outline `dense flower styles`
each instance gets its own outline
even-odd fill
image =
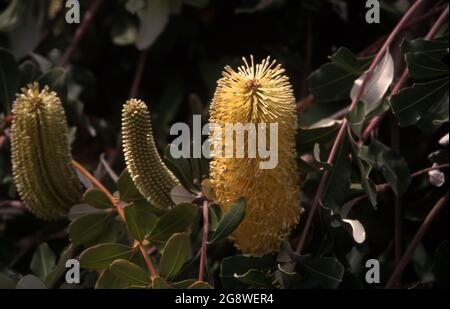
[[[211,182],[217,197],[217,201],[225,211],[240,197],[245,197],[247,202],[246,217],[231,237],[238,249],[247,254],[260,255],[276,251],[298,221],[301,211],[295,148],[295,137],[297,125],[296,105],[291,86],[280,65],[268,58],[255,65],[252,56],[250,65],[244,58],[244,65],[239,67],[237,72],[227,65],[220,79],[210,109],[210,123],[223,127],[230,123],[254,124],[261,123],[278,123],[278,165],[272,169],[259,169],[259,162],[263,159],[258,156],[254,158],[239,158],[213,157],[210,164]],[[211,136],[213,143],[219,142],[212,132]],[[223,148],[224,140],[221,136]]]
[[[155,206],[161,208],[173,205],[170,195],[171,189],[180,183],[177,179],[162,161],[159,155],[154,141],[149,110],[144,102],[136,99],[131,99],[124,105],[122,113],[122,124],[123,146],[127,168],[136,186],[144,197]]]
[[[46,86],[41,92],[37,83],[22,89],[22,93],[18,94],[12,109],[13,118],[12,127],[12,163],[14,180],[19,193],[26,207],[37,216],[44,219],[55,219],[64,215],[70,207],[80,201],[82,190],[81,184],[71,163],[71,157],[68,139],[68,128],[62,104],[55,92],[51,92]]]

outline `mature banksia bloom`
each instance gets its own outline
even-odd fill
[[[126,163],[128,170],[137,188],[146,199],[155,206],[161,208],[174,205],[170,197],[170,192],[173,187],[179,184],[178,180],[166,166],[162,161],[159,155],[154,141],[151,124],[150,113],[145,103],[141,100],[131,99],[123,106],[122,115],[122,124],[123,146]]]
[[[295,137],[297,125],[296,105],[291,86],[280,65],[268,58],[255,65],[252,56],[250,65],[244,57],[244,65],[239,67],[237,72],[230,67],[226,66],[218,85],[210,109],[210,124],[224,128],[226,124],[252,124],[265,123],[268,128],[270,123],[278,123],[278,163],[274,169],[260,169],[259,162],[264,161],[258,154],[253,158],[247,155],[242,158],[218,156],[213,156],[210,165],[211,181],[218,202],[225,211],[240,197],[245,197],[247,202],[246,215],[243,221],[231,236],[237,248],[246,254],[259,255],[277,251],[281,243],[289,234],[292,228],[297,224],[301,211],[295,148]],[[222,143],[222,148],[225,148],[224,134],[217,135],[213,129],[210,137],[214,149],[216,143]],[[248,155],[248,133],[245,140],[245,150]],[[269,139],[268,132],[265,138]]]
[[[47,86],[40,92],[38,84],[34,84],[22,89],[22,93],[18,94],[13,106],[12,112],[13,118],[11,131],[12,135],[12,158],[13,174],[17,189],[26,207],[37,216],[46,219],[54,219],[64,215],[70,207],[80,201],[82,190],[82,186],[72,165],[71,160],[70,147],[68,139],[68,128],[64,111],[61,101],[54,92],[49,91]]]

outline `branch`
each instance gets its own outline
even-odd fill
[[[107,196],[115,207],[122,221],[126,224],[126,222],[123,208],[119,204],[119,200],[110,193],[94,176],[79,163],[72,159],[72,163],[76,169],[92,182],[95,186],[107,195]],[[145,248],[142,243],[135,240],[135,244],[139,249],[144,259],[151,274],[152,278],[158,276],[158,272],[154,266],[152,261],[147,253]]]
[[[376,67],[384,55],[387,49],[395,39],[404,25],[424,1],[425,0],[417,0],[408,10],[390,34],[375,57],[366,73],[365,77],[357,94],[351,102],[348,112],[351,112],[363,95],[368,82],[370,79]],[[325,187],[328,176],[328,171],[326,170],[322,175],[317,191],[312,203],[303,232],[300,239],[299,244],[296,249],[296,254],[301,254],[315,213],[317,210],[321,196]],[[328,164],[332,165],[339,146],[345,135],[348,124],[346,117],[342,122],[341,126],[333,145],[327,161]]]
[[[448,201],[448,191],[435,205],[429,213],[422,224],[412,240],[394,271],[385,287],[386,289],[391,288],[396,284],[398,279],[403,272],[407,265],[418,244],[421,240],[427,231],[430,225],[436,216],[439,212],[445,205]]]
[[[144,49],[146,50],[141,51],[138,64],[136,70],[136,71],[130,91],[129,98],[136,98],[138,94],[139,88],[142,80],[146,62],[148,53],[148,49]]]
[[[76,30],[74,37],[71,43],[65,52],[60,60],[59,65],[62,66],[66,66],[69,62],[75,51],[78,45],[92,21],[99,8],[104,1],[105,0],[94,0],[87,11],[85,12],[83,20]]]
[[[449,6],[447,5],[445,9],[434,24],[426,35],[425,40],[431,40],[434,36],[440,27],[444,22],[447,18],[449,14]],[[378,127],[383,117],[386,113],[382,114],[382,115],[374,117],[364,131],[361,139],[363,142],[367,140],[371,134],[374,129]],[[399,92],[406,82],[408,78],[409,74],[409,70],[407,68],[403,71],[402,75],[393,88],[392,93],[394,95]]]
[[[200,252],[200,256],[199,275],[198,280],[203,282],[204,278],[204,274],[206,266],[207,258],[207,245],[209,226],[209,215],[208,211],[209,206],[207,200],[203,200],[203,231],[202,242]]]

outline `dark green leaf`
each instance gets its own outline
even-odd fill
[[[187,289],[212,289],[214,288],[207,283],[202,281],[197,281],[188,287]]]
[[[405,54],[409,52],[420,52],[425,53],[430,56],[438,59],[442,59],[444,57],[448,54],[448,37],[442,37],[431,40],[427,40],[420,38],[421,39],[416,39],[409,41],[403,41],[401,45],[402,52]]]
[[[9,113],[11,105],[15,99],[15,95],[18,90],[19,86],[20,78],[18,67],[16,62],[12,54],[8,51],[6,49],[0,48],[0,106],[3,106],[3,110],[5,113]]]
[[[170,284],[171,288],[176,289],[186,289],[197,281],[196,279],[187,279],[185,280],[173,283]]]
[[[193,176],[190,164],[188,159],[182,157],[177,159],[172,157],[171,153],[170,148],[176,146],[170,144],[165,148],[164,155],[164,160],[168,167],[173,173],[180,181],[183,186],[187,189],[195,189],[193,182]]]
[[[303,275],[316,284],[318,288],[337,288],[341,282],[344,274],[344,267],[336,258],[330,257],[321,257],[323,258],[312,259],[299,264],[300,274]]]
[[[340,47],[333,55],[329,57],[332,62],[339,65],[344,68],[347,72],[357,75],[359,75],[363,73],[360,62],[358,60],[355,56],[349,49],[344,47]]]
[[[102,269],[107,268],[110,264],[116,260],[121,259],[128,259],[133,255],[134,248],[120,244],[109,243],[107,244],[100,244],[89,248],[82,252],[80,256],[80,267],[87,269]]]
[[[124,211],[125,215],[126,223],[131,236],[136,240],[141,241],[152,231],[155,226],[157,222],[157,218],[152,212],[150,208],[147,204],[141,203],[136,203],[134,202],[127,206],[126,206]]]
[[[31,271],[32,270],[33,274],[40,278],[41,280],[45,281],[48,275],[51,273],[55,266],[56,258],[54,253],[46,243],[42,243],[38,248],[33,257],[30,266]]]
[[[448,74],[448,65],[445,64],[440,60],[431,56],[426,53],[418,52],[407,52],[405,57],[409,71],[410,76],[415,79],[428,79],[440,77]]]
[[[108,197],[104,192],[97,188],[90,188],[84,193],[83,198],[83,202],[100,209],[103,209],[114,208],[114,206],[111,201]]]
[[[244,288],[248,287],[248,285],[238,281],[235,277],[235,274],[242,275],[246,273],[252,269],[257,269],[261,271],[269,269],[276,267],[275,261],[267,257],[254,257],[248,256],[236,255],[223,259],[220,270],[220,275],[222,282],[223,288]]]
[[[117,182],[117,186],[119,191],[121,200],[129,202],[129,201],[133,201],[143,199],[143,197],[139,192],[138,190],[134,184],[128,171],[125,169],[121,174]]]
[[[259,270],[253,269],[252,269],[245,273],[246,274],[240,275],[236,274],[235,277],[238,280],[253,287],[258,288],[273,288],[272,281],[265,273]]]
[[[73,221],[69,226],[69,235],[73,243],[77,245],[85,244],[89,244],[93,242],[99,238],[103,233],[108,230],[109,225],[113,223],[114,218],[112,214],[108,213],[99,213],[97,214],[91,214],[83,216]]]
[[[152,288],[155,289],[169,289],[170,287],[166,281],[162,278],[158,276],[152,279]]]
[[[56,92],[63,103],[67,102],[67,94],[68,74],[65,68],[57,67],[52,69],[48,72],[41,76],[38,80],[40,87],[48,86],[51,90]]]
[[[20,279],[16,286],[16,289],[47,289],[46,285],[37,277],[33,275],[26,275]]]
[[[399,122],[400,126],[406,126],[413,125],[420,121],[423,116],[430,110],[440,110],[440,106],[443,104],[448,104],[448,100],[441,100],[447,94],[448,99],[448,85],[449,81],[448,78],[444,78],[424,83],[417,83],[410,87],[403,90],[391,98],[390,104],[393,111]],[[442,115],[440,116],[448,118],[448,111],[446,115]]]
[[[167,213],[160,217],[155,227],[149,236],[149,240],[156,242],[163,242],[169,238],[172,234],[181,232],[185,231],[187,227],[191,225],[198,212],[198,207],[193,204],[180,204],[171,209]]]
[[[299,127],[296,139],[297,139],[297,144],[299,149],[302,153],[312,149],[316,143],[322,144],[333,139],[336,134],[339,127],[339,122],[332,120],[328,120],[326,119],[309,127]]]
[[[190,244],[190,240],[188,234],[184,233],[176,233],[169,238],[162,252],[161,261],[160,260],[161,268],[161,275],[165,278],[170,278],[176,275],[181,269],[184,263],[187,261]]]
[[[126,288],[129,286],[127,282],[119,278],[115,275],[108,269],[104,269],[106,270],[102,271],[96,283],[95,288],[98,289],[121,289]]]
[[[240,198],[236,203],[231,206],[220,221],[218,226],[211,238],[210,243],[220,240],[228,236],[237,228],[244,218],[245,216],[246,203],[244,198]]]
[[[53,269],[53,271],[49,273],[44,282],[47,286],[52,287],[55,282],[66,273],[67,270],[66,265],[67,260],[71,259],[74,252],[74,246],[73,244],[69,244],[62,252],[57,264],[56,265]]]
[[[390,185],[396,195],[401,196],[408,188],[411,180],[409,168],[405,160],[389,148],[377,140],[373,140],[369,146],[360,146],[359,157],[381,172],[386,180]]]
[[[133,285],[140,286],[146,286],[150,284],[150,278],[146,271],[137,265],[126,260],[120,259],[112,263],[109,268],[114,275],[118,278],[126,282],[131,286]]]
[[[361,136],[366,114],[366,106],[367,104],[361,101],[359,101],[353,110],[348,113],[347,116],[348,121],[351,128],[356,135],[360,138]]]

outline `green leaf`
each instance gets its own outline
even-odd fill
[[[60,67],[56,67],[51,69],[51,70],[41,76],[38,80],[40,87],[48,86],[51,90],[56,92],[63,103],[67,102],[67,93],[68,77],[68,73],[65,69]]]
[[[84,193],[83,198],[83,202],[100,209],[103,209],[114,208],[114,206],[111,201],[108,197],[104,192],[97,188],[90,188]]]
[[[353,138],[349,132],[349,134],[351,145],[352,154],[360,172],[361,184],[372,206],[376,209],[377,203],[377,198],[376,187],[374,183],[369,176],[372,169],[372,166],[365,161],[362,161],[359,155],[360,149],[359,151],[359,146]]]
[[[38,248],[33,257],[31,261],[30,268],[34,275],[35,275],[44,281],[54,268],[56,262],[56,258],[54,253],[46,243],[42,243]]]
[[[448,53],[448,37],[442,37],[440,38],[436,38],[432,40],[426,40],[422,38],[416,39],[409,41],[406,40],[402,42],[401,47],[402,52],[405,54],[409,52],[418,52],[425,53],[429,56],[434,57],[440,59],[444,58]]]
[[[0,105],[3,106],[3,110],[6,114],[10,112],[10,108],[12,104],[15,99],[15,95],[18,90],[19,86],[20,79],[19,70],[16,62],[12,54],[8,51],[6,49],[0,48]],[[1,18],[0,21],[1,24]]]
[[[316,143],[321,144],[325,143],[333,139],[337,132],[339,128],[339,122],[334,120],[329,119],[325,119],[309,127],[299,127],[296,138],[298,147],[301,153],[305,152],[312,149]]]
[[[72,241],[75,245],[90,244],[97,240],[100,236],[106,232],[111,224],[113,224],[114,216],[109,213],[100,213],[96,214],[91,214],[83,216],[73,221],[69,226],[69,235]]]
[[[162,278],[158,276],[152,279],[152,288],[155,289],[169,289],[170,287],[166,281]]]
[[[57,264],[56,265],[53,269],[48,275],[44,281],[47,286],[51,288],[60,277],[67,271],[66,264],[67,260],[69,260],[74,252],[74,246],[73,244],[69,244],[62,252]]]
[[[408,52],[405,56],[406,62],[409,70],[409,74],[411,78],[418,79],[428,79],[440,77],[448,74],[448,66],[438,59],[431,56],[426,53],[420,52]]]
[[[321,200],[324,207],[331,209],[336,213],[340,213],[340,207],[344,204],[346,196],[350,188],[351,180],[350,181],[351,171],[351,167],[350,160],[348,155],[350,151],[347,139],[345,139],[338,147],[335,159],[333,164],[329,171],[328,181],[325,186]]]
[[[170,278],[176,275],[181,269],[184,263],[187,261],[190,244],[190,240],[188,234],[184,233],[177,233],[170,237],[167,242],[162,252],[161,261],[160,260],[161,268],[161,275],[165,278]]]
[[[212,236],[209,242],[210,243],[220,240],[230,235],[239,225],[245,217],[246,202],[244,198],[239,198],[237,202],[231,206],[220,221],[218,226],[216,230]]]
[[[341,66],[342,67],[348,72],[353,74],[358,75],[363,73],[360,62],[358,60],[355,56],[349,49],[344,47],[340,47],[333,55],[329,57],[332,62]]]
[[[396,195],[401,196],[408,188],[411,181],[410,172],[406,161],[388,147],[376,140],[373,140],[369,146],[360,146],[359,157],[381,172],[386,180],[390,185]]]
[[[213,289],[213,287],[207,283],[202,281],[198,281],[190,285],[187,289]]]
[[[170,209],[167,213],[160,217],[155,227],[148,238],[150,241],[157,242],[163,242],[169,238],[172,234],[181,232],[185,231],[187,227],[191,225],[196,216],[198,212],[198,207],[193,204],[180,204]]]
[[[366,114],[366,108],[367,104],[361,101],[358,101],[358,102],[354,109],[348,113],[346,117],[347,117],[349,124],[354,133],[360,138],[361,136]]]
[[[0,289],[14,289],[17,283],[20,279],[20,275],[11,270],[7,268],[0,262]]]
[[[129,286],[127,282],[119,278],[115,275],[108,269],[104,269],[106,270],[102,271],[96,283],[95,288],[96,289],[123,289],[128,287]]]
[[[423,116],[426,115],[429,110],[439,110],[441,105],[446,104],[448,105],[448,100],[441,100],[446,94],[448,99],[448,86],[449,82],[448,78],[444,78],[424,83],[415,83],[412,87],[406,88],[390,98],[390,104],[394,114],[399,122],[400,126],[406,126],[413,125],[420,121]],[[448,111],[446,115],[439,115],[442,117],[448,117]]]
[[[176,289],[186,289],[197,281],[196,279],[187,279],[182,281],[171,283],[171,288]]]
[[[107,268],[110,264],[116,260],[123,259],[127,260],[131,257],[134,251],[134,248],[120,244],[110,243],[100,244],[89,248],[82,252],[80,256],[80,267],[87,269],[102,269]]]
[[[416,124],[422,131],[430,133],[435,131],[441,127],[441,125],[449,121],[449,92],[447,91],[441,99],[423,113],[421,118]]]
[[[20,279],[16,286],[16,289],[47,289],[46,285],[37,277],[33,275],[26,275]]]
[[[193,175],[191,167],[188,159],[182,157],[176,158],[172,157],[170,149],[172,147],[177,147],[169,143],[165,149],[164,154],[164,161],[167,166],[178,179],[185,188],[191,190],[195,188],[193,181]]]
[[[358,76],[358,74],[350,73],[343,67],[335,63],[326,63],[314,72],[310,74],[308,78],[311,90],[317,101],[327,101],[335,99],[349,92],[355,80]]]
[[[263,257],[256,257],[248,256],[237,255],[229,257],[222,260],[220,271],[220,275],[222,282],[223,288],[245,288],[249,286],[241,282],[236,279],[235,274],[242,275],[246,273],[252,269],[257,269],[261,271],[274,268],[276,265],[275,261],[267,256]]]
[[[8,32],[13,30],[23,22],[30,2],[25,0],[11,0],[8,5],[0,14],[0,32]]]
[[[323,257],[315,259],[308,260],[298,265],[300,270],[300,274],[308,278],[307,280],[313,281],[317,286],[319,288],[324,288],[333,289],[338,287],[342,280],[345,271],[344,267],[336,258],[330,257]]]
[[[157,221],[157,217],[152,213],[151,208],[147,204],[141,203],[136,203],[134,202],[129,205],[125,207],[124,211],[125,215],[126,223],[131,236],[138,241],[142,241],[153,230],[156,225]]]
[[[150,278],[146,271],[137,265],[126,260],[120,259],[112,263],[109,268],[114,275],[118,278],[126,282],[131,286],[133,285],[140,286],[146,286],[150,284]]]
[[[134,184],[130,175],[127,169],[125,169],[121,174],[117,182],[117,186],[119,191],[121,200],[127,202],[144,199],[143,198],[143,197],[138,190]]]
[[[259,270],[253,269],[249,270],[249,271],[242,275],[234,274],[236,275],[234,277],[238,280],[255,288],[273,288],[272,281],[265,273]]]

